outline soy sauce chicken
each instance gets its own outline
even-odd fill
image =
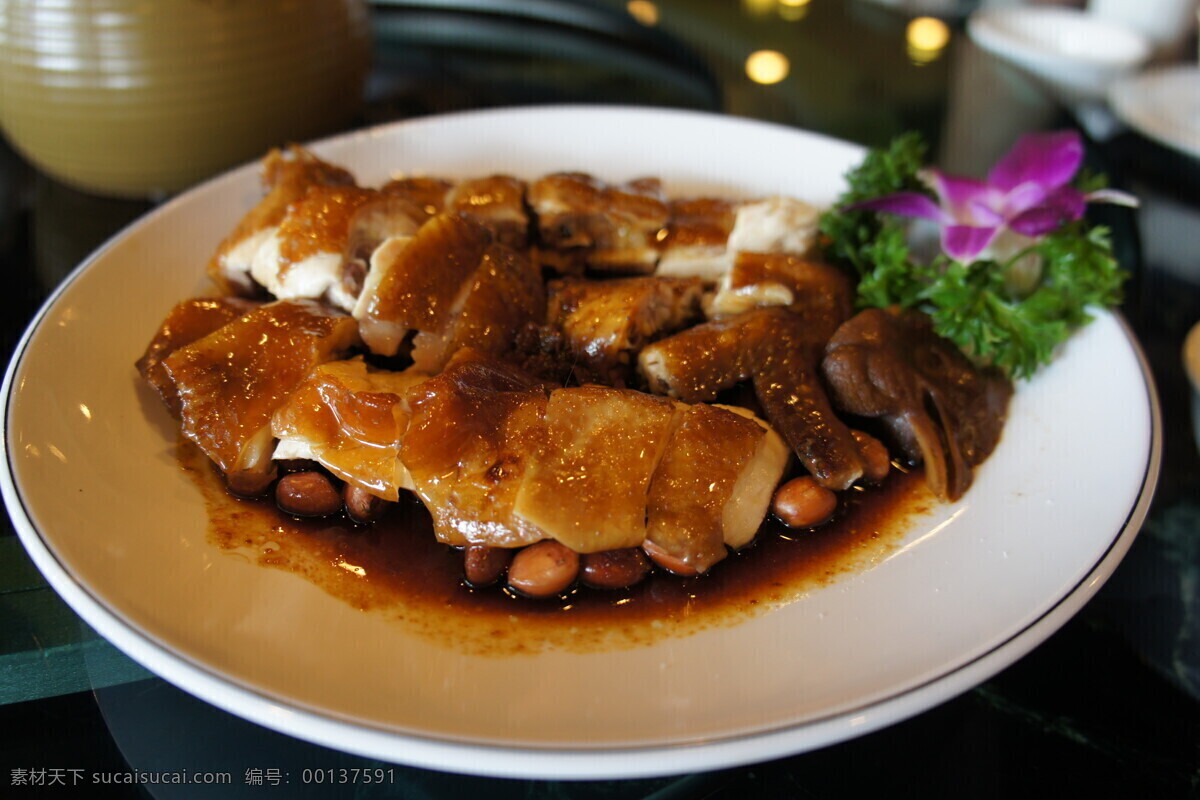
[[[455,181],[434,177],[396,179],[377,189],[358,187],[350,174],[296,147],[264,160],[265,197],[216,251],[209,271],[224,293],[281,297],[266,304],[232,296],[189,300],[172,311],[137,366],[236,493],[255,494],[272,485],[277,461],[304,459],[320,466],[287,478],[288,492],[307,482],[335,494],[344,482],[346,509],[360,522],[410,490],[426,505],[439,541],[466,550],[468,564],[517,564],[561,550],[579,563],[631,563],[644,575],[647,556],[671,572],[698,575],[752,541],[774,504],[779,517],[804,528],[824,521],[777,505],[785,487],[809,486],[834,510],[837,492],[887,476],[890,456],[882,442],[849,427],[838,413],[878,419],[903,455],[926,464],[929,483],[943,498],[957,499],[1000,436],[1011,386],[995,374],[978,370],[913,312],[868,310],[853,317],[854,285],[844,273],[814,256],[817,209],[786,197],[743,202],[705,197],[667,203],[657,179],[610,184],[583,173],[556,173],[528,183],[506,175]],[[511,587],[538,597],[559,591],[524,587],[519,580]],[[739,406],[720,404],[740,392]]]
[[[479,544],[506,548],[526,545],[545,538],[545,532],[513,511],[529,463],[544,436],[542,425],[550,387],[510,365],[489,358],[469,348],[459,352],[445,371],[417,387],[408,398],[414,413],[402,445],[401,459],[411,473],[415,490],[433,517],[435,534],[440,541],[456,546]]]
[[[250,276],[271,295],[280,299],[322,299],[347,312],[353,309],[366,272],[365,262],[381,242],[392,237],[413,235],[420,224],[421,212],[411,204],[372,188],[311,186],[301,198],[290,204],[279,225],[266,235],[251,261]]]
[[[728,267],[726,256],[728,239],[734,227],[738,204],[730,200],[719,198],[691,198],[684,200],[674,200],[669,203],[669,221],[661,237],[661,254],[656,273],[661,276],[675,276],[696,277],[714,283]]]
[[[285,150],[271,150],[262,163],[262,182],[266,192],[263,198],[238,224],[217,249],[208,266],[208,274],[223,294],[254,296],[258,290],[250,275],[251,266],[258,249],[283,220],[291,204],[303,198],[310,187],[345,187],[355,185],[354,177],[346,170],[321,160],[303,148],[293,146]]]
[[[692,402],[715,400],[721,391],[750,380],[771,425],[780,432],[807,469],[825,487],[843,491],[863,475],[864,467],[850,430],[834,413],[821,382],[819,367],[830,319],[822,314],[809,319],[786,309],[762,309],[706,323],[655,343],[642,351],[638,367],[652,390]]]
[[[624,385],[639,352],[645,344],[679,330],[699,317],[703,283],[697,278],[673,278],[649,276],[602,281],[562,280],[551,283],[546,322],[561,331],[571,352],[589,371],[611,385]]]
[[[145,352],[135,365],[141,375],[159,394],[172,416],[179,418],[181,413],[179,397],[175,385],[162,362],[176,350],[208,335],[261,304],[237,297],[214,298],[194,298],[179,303],[167,316]]]
[[[399,455],[400,445],[408,426],[411,413],[408,396],[411,389],[430,377],[414,368],[399,372],[372,369],[359,357],[350,360],[325,363],[314,368],[306,379],[272,415],[271,430],[279,442],[272,457],[278,461],[305,459],[315,461],[346,482],[384,500],[397,501],[400,489],[413,490],[413,481]]]
[[[183,433],[195,442],[224,474],[234,490],[254,494],[273,477],[275,470],[271,460],[274,441],[270,419],[317,366],[339,357],[359,340],[353,319],[312,301],[276,301],[253,310],[200,339],[175,351],[161,363],[177,391]]]
[[[400,453],[419,495],[432,514],[438,538],[448,544],[516,547],[551,538],[578,553],[598,553],[642,546],[647,541],[701,572],[726,556],[727,548],[747,545],[766,514],[772,492],[788,461],[787,448],[766,425],[721,407],[683,404],[639,392],[595,386],[555,388],[502,363],[464,349],[441,375],[419,385],[409,397],[414,413]]]
[[[539,241],[554,258],[550,260],[559,271],[573,273],[583,266],[605,273],[645,274],[654,271],[659,256],[658,239],[668,221],[668,208],[658,179],[642,179],[623,184],[610,184],[583,173],[557,173],[540,178],[529,187],[528,202],[537,219]]]

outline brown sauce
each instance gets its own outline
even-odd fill
[[[186,442],[179,447],[179,464],[202,491],[209,513],[209,543],[231,554],[239,554],[260,565],[290,571],[363,612],[381,614],[410,631],[472,654],[509,655],[552,649],[580,652],[643,645],[708,629],[736,624],[877,563],[901,543],[914,516],[926,512],[936,502],[925,488],[921,471],[894,472],[882,486],[846,492],[836,520],[816,531],[794,531],[769,518],[751,546],[719,563],[706,576],[684,579],[657,571],[635,587],[613,591],[580,588],[556,600],[534,600],[513,596],[497,586],[474,590],[463,581],[462,552],[436,542],[429,516],[418,500],[405,493],[382,520],[365,527],[340,518],[298,520],[278,510],[270,500],[244,500],[228,495],[219,476],[199,451]]]

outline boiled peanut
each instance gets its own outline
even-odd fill
[[[227,490],[233,494],[244,497],[256,497],[264,494],[276,476],[276,471],[274,467],[265,472],[259,472],[248,470],[236,470],[225,475]]]
[[[389,502],[357,486],[347,483],[343,490],[343,501],[347,515],[355,522],[365,524],[372,522],[379,518],[387,509]]]
[[[275,497],[278,507],[288,513],[298,516],[327,516],[338,513],[342,507],[343,501],[340,493],[325,474],[313,471],[290,473],[283,476],[276,485]]]
[[[548,597],[562,592],[572,584],[579,571],[579,554],[554,540],[543,540],[527,547],[515,554],[508,570],[508,585],[526,595],[533,597]]]
[[[772,512],[789,527],[804,528],[815,527],[822,524],[830,519],[837,507],[837,496],[833,491],[821,486],[810,476],[802,476],[787,481],[777,490],[772,503]]]
[[[701,574],[698,570],[681,559],[671,555],[654,543],[648,540],[643,543],[642,548],[648,557],[658,566],[680,577],[691,577]]]
[[[650,567],[649,560],[640,548],[626,548],[597,553],[584,554],[581,558],[581,575],[583,582],[595,588],[610,589],[618,589],[634,585],[640,581],[648,574]]]
[[[500,576],[512,560],[512,550],[508,548],[495,547],[484,545],[468,545],[464,552],[464,567],[466,579],[472,586],[481,587],[490,585],[498,580]]]
[[[864,464],[864,473],[863,477],[872,482],[879,482],[885,479],[890,472],[891,464],[887,448],[880,440],[859,430],[850,430],[859,454]]]

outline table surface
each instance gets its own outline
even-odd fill
[[[877,146],[903,130],[919,129],[932,144],[936,161],[947,171],[980,174],[1022,132],[1074,124],[1087,135],[1092,162],[1143,200],[1138,211],[1108,210],[1120,257],[1133,274],[1124,309],[1148,356],[1161,397],[1165,436],[1163,473],[1147,524],[1114,577],[1072,621],[1022,660],[966,694],[891,728],[813,753],[725,771],[651,780],[567,783],[486,780],[375,762],[290,739],[213,709],[148,673],[86,627],[42,580],[6,520],[0,537],[0,784],[6,797],[34,796],[33,782],[73,782],[81,774],[180,769],[229,772],[234,782],[218,790],[145,785],[120,787],[130,797],[261,797],[276,791],[280,774],[308,769],[388,768],[386,782],[372,786],[289,786],[287,797],[447,797],[486,792],[492,797],[591,798],[846,797],[871,792],[892,796],[1000,797],[1034,789],[1179,798],[1200,792],[1200,461],[1190,427],[1189,392],[1179,355],[1184,334],[1200,316],[1200,164],[1128,130],[1099,107],[1064,110],[1031,79],[975,47],[963,31],[968,5],[930,0],[923,5],[947,23],[951,36],[945,49],[921,52],[905,42],[907,26],[923,3],[876,3],[854,0],[597,3],[375,0],[375,60],[360,125],[463,109],[554,102],[591,102],[686,107],[770,120]],[[8,282],[2,351],[10,355],[26,323],[58,282],[106,238],[154,206],[155,200],[118,200],[83,194],[40,173],[0,140],[0,254]],[[780,51],[791,63],[788,78],[774,85],[758,85],[746,77],[744,59],[760,48]]]

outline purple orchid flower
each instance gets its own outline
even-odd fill
[[[1136,206],[1136,200],[1124,192],[1105,190],[1084,194],[1070,184],[1082,162],[1084,150],[1080,136],[1074,131],[1025,134],[991,170],[986,181],[947,175],[933,169],[928,170],[929,181],[941,204],[919,192],[902,192],[855,204],[849,210],[875,210],[936,221],[942,228],[942,248],[951,257],[961,262],[973,261],[1006,228],[1027,237],[1040,237],[1071,221],[1081,218],[1088,202],[1110,202]]]

